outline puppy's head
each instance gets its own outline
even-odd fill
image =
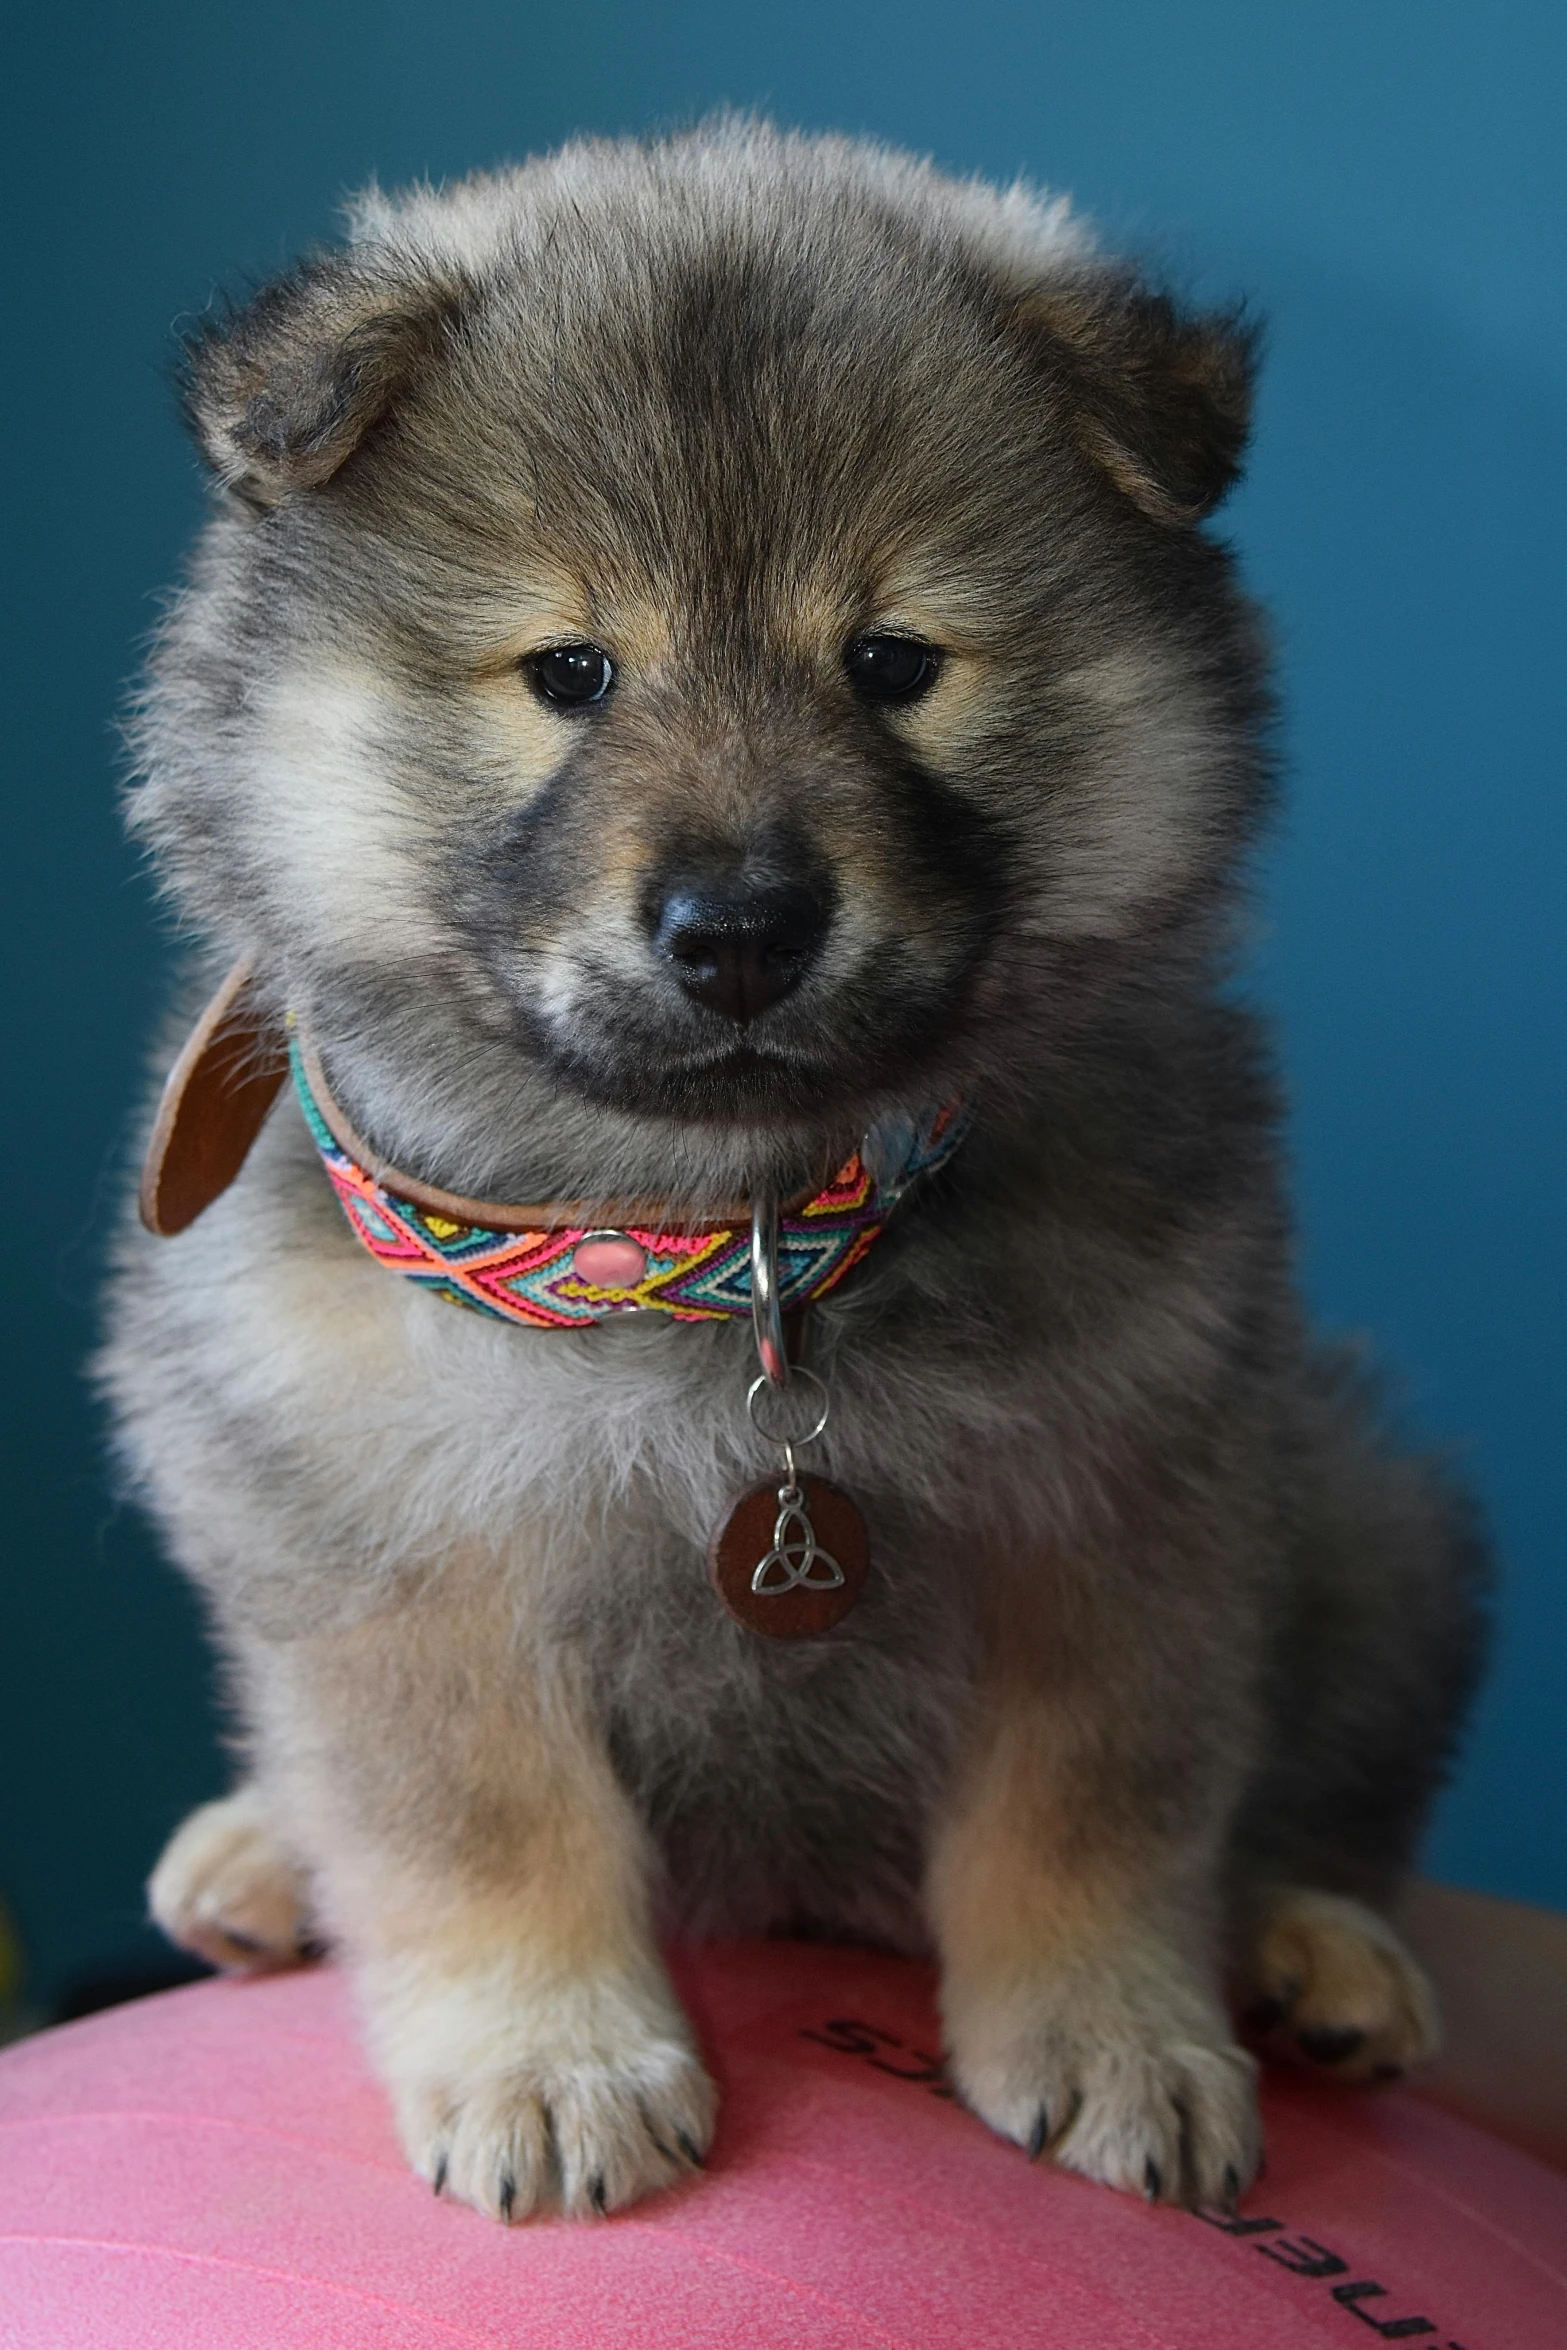
[[[434,1103],[465,1162],[436,1169],[452,1182],[518,1163],[517,1104],[558,1097],[563,1131],[699,1128],[708,1138],[849,1131],[869,1112],[986,1072],[1015,1080],[1084,963],[1187,933],[1225,877],[1255,800],[1256,644],[1221,551],[1196,528],[1235,477],[1245,430],[1250,350],[1232,322],[1188,318],[1089,251],[1059,211],[958,183],[868,148],[731,129],[659,146],[582,147],[508,175],[363,207],[353,244],[294,273],[207,335],[191,355],[190,414],[228,497],[160,656],[148,707],[142,817],[200,923],[252,952],[350,1064],[386,1148],[406,1147]]]

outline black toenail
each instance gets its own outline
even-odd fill
[[[1224,2188],[1228,2206],[1232,2208],[1238,2201],[1240,2193],[1240,2184],[1238,2172],[1234,2164],[1226,2165],[1224,2176]]]
[[[1161,2171],[1151,2157],[1146,2160],[1144,2177],[1146,2197],[1150,2201],[1157,2201],[1163,2192],[1163,2180]]]
[[[506,2224],[510,2225],[516,2194],[516,2182],[510,2174],[505,2174],[501,2180],[498,2199],[501,2217]]]
[[[1295,2036],[1300,2049],[1314,2063],[1326,2066],[1338,2065],[1353,2056],[1365,2044],[1364,2030],[1350,2027],[1308,2026],[1299,2029]]]
[[[448,2174],[448,2156],[443,2152],[437,2160],[432,2177],[433,2192],[438,2197],[443,2194]]]
[[[1027,2149],[1028,2156],[1031,2161],[1039,2160],[1049,2140],[1049,2119],[1048,2108],[1041,2106],[1028,2140]]]
[[[692,2166],[701,2169],[705,2167],[705,2158],[693,2140],[684,2129],[677,2129],[675,2135],[680,2149]]]
[[[590,2198],[597,2213],[601,2216],[605,2215],[607,2208],[607,2194],[605,2181],[602,2175],[594,2177],[590,2190]]]

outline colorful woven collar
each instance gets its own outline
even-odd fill
[[[742,1203],[713,1220],[675,1227],[641,1219],[633,1202],[622,1225],[590,1224],[572,1202],[532,1208],[507,1207],[441,1192],[376,1161],[332,1098],[318,1057],[295,1030],[288,1045],[292,1075],[304,1115],[351,1229],[376,1260],[439,1297],[502,1320],[551,1329],[582,1327],[630,1311],[658,1311],[691,1322],[751,1315],[751,1210]],[[777,1256],[780,1307],[802,1307],[832,1291],[873,1246],[895,1205],[914,1182],[946,1160],[966,1133],[970,1115],[959,1097],[916,1120],[879,1126],[822,1189],[787,1204],[780,1215]],[[662,1203],[639,1203],[654,1218]]]

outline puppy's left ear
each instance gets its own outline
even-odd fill
[[[1167,295],[1109,272],[1029,293],[1013,310],[1012,318],[1061,384],[1079,441],[1121,491],[1156,522],[1173,527],[1191,525],[1212,512],[1238,478],[1248,433],[1260,333],[1241,313],[1184,314]]]

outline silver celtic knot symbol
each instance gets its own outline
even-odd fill
[[[773,1546],[753,1572],[750,1589],[759,1596],[779,1596],[799,1588],[824,1591],[842,1587],[846,1578],[837,1561],[818,1544],[802,1488],[789,1482],[778,1489],[779,1508],[773,1532]]]

